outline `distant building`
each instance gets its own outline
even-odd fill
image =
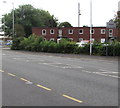
[[[90,32],[93,32],[92,33],[92,39],[93,41],[97,41],[102,42],[102,43],[106,41],[107,38],[107,40],[112,39],[117,39],[118,35],[118,29],[114,28],[114,29],[103,27],[93,27],[92,30],[93,31],[90,31],[90,27],[65,27],[57,28],[59,27],[54,28],[46,27],[47,28],[33,27],[32,29],[32,33],[36,34],[36,35],[44,37],[44,39],[52,41],[57,41],[58,38],[68,38],[72,40],[73,41],[80,42],[78,41],[85,40],[90,40]]]

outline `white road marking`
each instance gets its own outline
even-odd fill
[[[108,70],[100,69],[99,70],[104,72],[102,73],[117,73],[119,72]]]
[[[84,70],[81,71],[83,72],[90,73],[100,75],[110,77],[116,78],[120,78],[119,76],[109,75],[110,74],[105,74],[101,72],[92,72]]]
[[[57,62],[55,63],[39,63],[37,64],[42,64],[51,66],[61,68],[66,69],[79,68],[83,68],[79,66],[75,66],[70,64],[65,64]],[[66,66],[64,66],[64,65],[68,65]],[[57,66],[56,64],[57,64],[58,64]],[[61,64],[60,65],[60,66],[58,65]],[[62,67],[61,65],[63,65]]]

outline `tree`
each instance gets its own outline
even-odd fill
[[[120,12],[119,10],[116,16],[115,14],[115,20],[114,20],[117,26],[117,28],[120,28]]]
[[[59,27],[74,27],[68,22],[63,22],[59,24]]]
[[[29,5],[24,5],[18,6],[20,7],[14,10],[15,16],[15,25],[18,27],[14,30],[17,30],[14,32],[18,33],[15,35],[18,36],[19,29],[22,29],[23,35],[25,31],[25,36],[28,37],[31,33],[32,35],[32,27],[56,27],[57,25],[57,19],[53,16],[55,15],[49,15],[51,14],[47,11],[41,9],[37,9],[32,6],[28,4]],[[2,20],[5,20],[6,32],[6,34],[11,35],[12,35],[12,11],[11,13],[5,14]]]
[[[117,40],[120,41],[120,10],[119,12],[118,10],[117,15],[116,14],[114,20],[118,29],[118,33]]]
[[[25,36],[25,34],[24,27],[20,24],[15,24],[15,37],[21,37]]]

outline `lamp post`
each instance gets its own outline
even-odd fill
[[[3,40],[3,44],[2,44],[4,48],[5,42],[5,17],[6,16],[2,15],[4,17],[3,22],[4,23],[3,27],[4,35]]]
[[[12,17],[13,21],[12,19],[13,26],[12,30],[13,28],[12,33],[14,39],[14,2],[11,2],[12,6],[13,6],[12,13]],[[7,1],[3,1],[3,3],[7,3]]]
[[[90,0],[90,55],[92,55],[92,0]]]

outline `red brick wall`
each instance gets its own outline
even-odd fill
[[[62,31],[62,36],[67,36],[69,38],[73,38],[74,41],[79,41],[79,38],[83,38],[85,40],[89,40],[90,38],[90,28],[88,27],[66,27],[68,28],[32,28],[32,33],[34,33],[39,36],[42,36],[42,32],[43,29],[47,30],[46,31],[46,36],[43,36],[45,38],[48,40],[50,40],[50,38],[54,38],[56,41],[58,36],[59,36],[59,31],[58,33],[59,29],[63,30]],[[106,38],[106,34],[101,34],[101,29],[106,29],[106,27],[93,27],[92,30],[93,28],[95,32],[94,33],[92,36],[92,39],[93,37],[95,41],[100,41],[102,37],[103,38]],[[118,36],[118,29],[113,29],[113,34],[114,36]],[[50,34],[50,30],[53,29],[54,29],[55,33],[54,34]],[[69,34],[68,32],[69,28],[71,30],[73,30],[73,34]],[[79,29],[83,29],[83,34],[79,34]]]

